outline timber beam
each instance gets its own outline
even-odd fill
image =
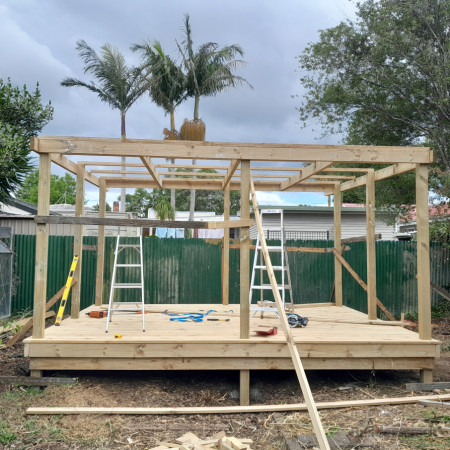
[[[160,178],[155,167],[155,166],[150,157],[142,156],[141,155],[141,160],[142,162],[145,166],[150,174],[158,185],[159,188],[162,188],[162,183]]]
[[[222,190],[224,190],[230,182],[232,177],[234,173],[237,169],[241,162],[240,160],[232,160],[222,184]]]
[[[353,145],[333,145],[242,143],[195,141],[175,141],[99,138],[70,137],[66,136],[41,136],[31,139],[31,149],[39,153],[56,153],[68,155],[87,155],[141,157],[155,157],[166,158],[169,154],[171,158],[184,159],[226,160],[245,159],[260,161],[319,162],[369,163],[373,164],[400,163],[420,163],[427,164],[433,162],[433,153],[426,147],[375,146]]]
[[[77,167],[77,163],[75,163],[64,156],[60,154],[51,154],[51,161],[57,165],[70,172],[76,176]],[[100,183],[99,178],[87,171],[85,171],[85,180],[90,183],[98,187],[99,187]],[[78,164],[83,165],[83,163],[78,163]]]
[[[170,179],[162,179],[162,185],[164,189],[189,189],[212,190],[222,190],[222,180],[216,179],[201,180],[187,179]],[[135,177],[131,178],[119,177],[105,177],[106,188],[118,188],[122,187],[133,188],[142,188],[153,189],[158,188],[157,182],[149,178],[145,178]],[[305,182],[291,187],[286,191],[301,192],[317,192],[332,193],[335,183],[330,181],[321,181],[319,182]],[[254,182],[256,191],[280,191],[280,182],[259,180]],[[240,181],[231,180],[229,188],[233,191],[240,190]]]
[[[334,163],[326,160],[325,162],[317,162],[313,163],[309,166],[302,170],[297,174],[293,176],[288,180],[281,183],[281,190],[283,191],[318,173],[327,167]]]
[[[389,178],[393,176],[408,172],[415,170],[416,166],[415,164],[405,163],[395,164],[379,170],[375,170],[375,181],[378,181]],[[367,181],[367,175],[358,177],[354,180],[346,182],[341,185],[341,192],[345,191],[366,185]]]
[[[122,226],[135,227],[153,227],[176,228],[216,229],[250,227],[254,224],[253,219],[244,220],[220,221],[216,222],[194,221],[169,221],[146,219],[132,219],[112,218],[90,217],[56,216],[35,216],[34,221],[38,224],[63,224],[86,225]]]

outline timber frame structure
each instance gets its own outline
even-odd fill
[[[25,341],[25,353],[29,356],[32,375],[39,376],[43,370],[93,369],[98,370],[178,370],[236,369],[241,373],[241,405],[249,404],[249,382],[251,369],[293,369],[283,333],[269,337],[254,336],[254,325],[276,323],[277,318],[249,318],[250,236],[250,191],[322,192],[334,196],[334,302],[295,305],[310,321],[307,328],[292,330],[305,369],[419,369],[424,382],[432,382],[432,371],[439,352],[439,342],[432,339],[431,330],[428,195],[428,164],[433,161],[433,153],[426,147],[394,147],[196,142],[43,136],[31,140],[31,147],[39,156],[39,202],[38,206],[33,324],[33,335]],[[105,219],[106,190],[118,187],[223,190],[225,201],[224,223],[176,222],[177,227],[193,228],[197,227],[224,228],[222,263],[222,305],[211,305],[218,315],[229,315],[230,322],[176,323],[168,327],[167,318],[158,313],[168,308],[176,312],[186,312],[186,305],[147,305],[149,329],[144,335],[128,316],[117,319],[123,339],[114,340],[114,333],[104,334],[104,322],[90,319],[80,312],[81,257],[75,275],[77,281],[72,290],[71,317],[63,321],[60,327],[45,328],[49,222],[77,223],[73,254],[82,255],[83,224],[98,224],[99,230],[95,304],[86,310],[102,307],[104,243],[104,225],[139,226],[172,226],[168,223],[143,219]],[[418,334],[400,327],[399,323],[377,319],[377,306],[384,308],[376,293],[375,216],[375,182],[399,174],[416,170],[418,320]],[[341,223],[341,192],[361,186],[366,187],[367,241],[367,284],[355,273],[342,256]],[[77,175],[76,217],[49,216],[51,162]],[[228,298],[229,246],[229,227],[240,227],[240,309],[229,314]],[[349,271],[367,292],[367,315],[346,307],[342,283],[342,266]],[[99,187],[99,218],[83,218],[84,189],[85,181]],[[230,189],[241,192],[241,219],[230,222]],[[131,157],[126,170],[120,169],[121,163],[109,157]],[[162,164],[155,162],[155,158],[177,159],[178,164]],[[359,166],[366,163],[383,164],[383,168],[376,170]],[[352,164],[352,168],[335,168],[334,163]],[[203,169],[214,169],[217,173],[193,172]],[[323,249],[299,249],[295,251],[327,251]],[[167,171],[179,168],[186,169],[182,172]],[[198,160],[196,166],[189,164],[192,159]],[[206,308],[197,304],[188,307]]]

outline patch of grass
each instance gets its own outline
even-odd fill
[[[399,438],[408,448],[413,449],[426,449],[430,448],[448,450],[448,438],[439,438],[435,436],[425,435],[420,436],[399,436]]]
[[[9,431],[9,429],[7,425],[0,421],[0,443],[4,445],[8,445],[15,441],[17,439],[17,435],[13,432]]]
[[[340,431],[340,427],[336,425],[330,428],[326,431],[326,435],[329,437],[333,437]]]
[[[24,387],[18,387],[11,389],[13,390],[5,391],[3,394],[3,399],[8,400],[15,400],[13,401],[29,396],[37,396],[42,395],[43,390],[42,392],[39,387],[32,386]]]

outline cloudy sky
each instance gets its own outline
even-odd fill
[[[300,127],[295,108],[301,100],[292,96],[301,96],[297,57],[308,43],[318,40],[318,30],[337,25],[340,21],[353,17],[354,5],[348,0],[244,0],[125,0],[0,0],[0,79],[11,78],[13,84],[26,85],[32,90],[38,80],[44,102],[51,100],[54,107],[54,119],[43,129],[43,134],[106,137],[120,137],[120,120],[118,112],[112,110],[92,93],[82,89],[60,87],[61,80],[68,76],[89,80],[83,73],[83,64],[74,48],[78,39],[83,39],[97,51],[105,42],[116,46],[124,53],[129,64],[138,64],[138,57],[129,50],[132,43],[158,39],[167,53],[177,57],[176,40],[181,41],[184,13],[190,13],[194,47],[210,40],[220,45],[239,44],[244,48],[247,66],[238,72],[254,86],[253,90],[244,87],[212,98],[201,98],[200,115],[207,124],[206,139],[212,141],[268,142],[281,143],[339,143],[339,137],[335,136],[319,140],[320,131],[314,122],[305,130]],[[127,114],[127,138],[162,139],[162,129],[169,126],[169,118],[145,96]],[[325,203],[322,195],[297,193],[279,194],[260,193],[262,203],[311,204]],[[178,109],[176,116],[177,126],[186,118],[192,118],[193,102],[189,100]],[[87,197],[89,202],[98,203],[98,192],[87,184]],[[108,201],[115,199],[119,193],[113,190],[108,197]]]

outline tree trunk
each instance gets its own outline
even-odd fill
[[[199,120],[199,102],[200,96],[196,94],[195,96],[194,113],[194,120]]]
[[[171,207],[175,214],[176,210],[176,196],[175,189],[171,189],[170,194],[170,201]],[[170,116],[171,130],[174,134],[176,130],[175,127],[175,118],[173,109],[170,113]],[[171,159],[169,160],[171,164],[175,164],[175,159]],[[173,169],[169,169],[170,172]]]
[[[126,121],[125,116],[126,114],[123,110],[121,113],[121,138],[124,139],[126,138]],[[121,188],[120,201],[119,211],[121,212],[125,212],[125,208],[126,190],[125,188]],[[121,161],[122,165],[121,166],[121,170],[126,170],[126,158],[122,156]]]

